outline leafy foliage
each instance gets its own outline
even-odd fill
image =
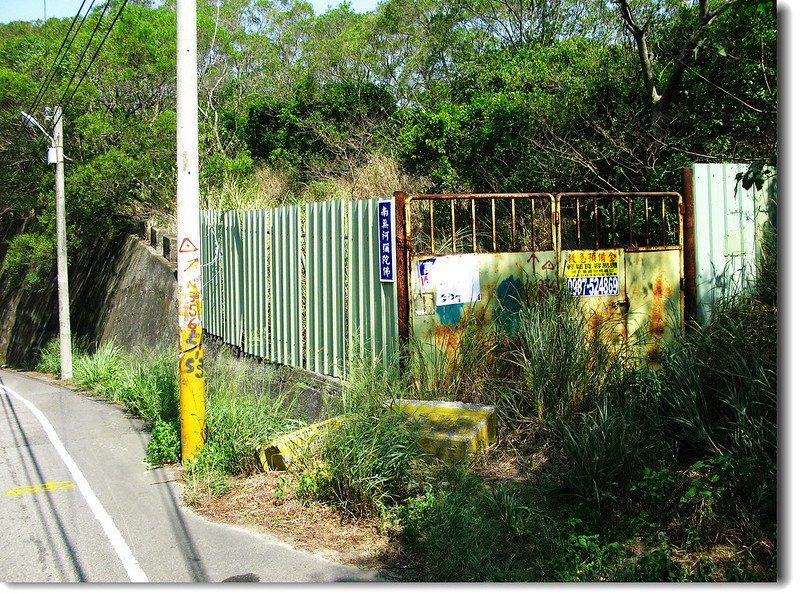
[[[178,462],[180,459],[180,427],[177,420],[163,421],[159,419],[153,426],[151,433],[151,439],[147,447],[147,454],[146,458],[149,463],[157,465]]]

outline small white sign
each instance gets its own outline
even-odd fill
[[[418,262],[418,271],[421,289],[434,289],[436,297],[436,306],[468,303],[480,301],[481,295],[477,254],[461,254],[427,259]]]

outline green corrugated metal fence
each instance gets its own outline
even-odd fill
[[[201,235],[201,260],[203,264],[201,270],[203,309],[202,315],[204,331],[217,336],[222,336],[222,280],[221,247],[222,227],[220,213],[215,211],[201,211],[200,215]]]
[[[343,377],[349,361],[355,357],[379,359],[387,366],[399,350],[397,291],[394,283],[381,283],[379,279],[377,236],[377,199],[358,201],[329,201],[264,210],[216,212],[201,212],[201,250],[203,270],[204,330],[247,353],[278,364],[299,367],[328,376]]]
[[[243,297],[244,279],[242,265],[242,242],[239,215],[237,211],[222,212],[222,266],[223,270],[222,281],[222,297],[223,309],[221,338],[228,344],[241,346],[242,326],[244,311]]]
[[[306,248],[306,368],[317,373],[339,377],[343,375],[345,354],[345,227],[343,201],[326,201],[306,205]]]
[[[289,206],[271,210],[270,298],[272,306],[270,315],[271,325],[271,360],[277,363],[297,367],[303,367],[302,295],[301,262],[301,212],[299,206]]]
[[[399,349],[397,293],[395,283],[382,283],[379,279],[379,262],[375,256],[378,252],[377,199],[350,202],[348,206],[349,229],[348,244],[348,294],[349,300],[347,314],[350,358],[379,358],[387,366]]]
[[[269,285],[268,281],[269,269],[269,225],[270,219],[268,211],[262,209],[242,212],[243,235],[242,240],[242,256],[244,295],[244,311],[243,320],[244,326],[243,351],[248,354],[267,359],[270,357],[268,310]]]

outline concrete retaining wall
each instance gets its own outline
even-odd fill
[[[99,242],[84,253],[70,254],[70,278],[71,324],[74,337],[86,339],[91,343],[103,343],[112,340],[127,348],[173,346],[177,339],[177,286],[174,267],[163,255],[163,251],[151,249],[141,236],[123,235],[114,239]],[[10,288],[7,275],[0,269],[0,363],[16,366],[28,366],[35,362],[37,350],[58,334],[57,299],[55,277],[45,291],[33,293],[23,290]],[[24,221],[7,221],[0,223],[0,252],[4,253],[8,241],[24,228]],[[143,226],[140,232],[143,236],[148,226]]]

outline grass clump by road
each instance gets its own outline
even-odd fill
[[[199,497],[207,491],[219,495],[227,490],[229,476],[255,471],[256,461],[253,453],[257,446],[297,427],[302,422],[289,419],[290,403],[286,395],[274,396],[268,388],[268,381],[261,378],[261,383],[253,383],[253,373],[229,354],[224,352],[215,358],[206,375],[206,444],[200,456],[187,469],[187,499]],[[131,414],[145,421],[152,432],[147,451],[147,461],[152,464],[166,464],[180,461],[180,434],[178,369],[175,353],[168,351],[126,353],[122,348],[112,342],[101,345],[92,350],[84,341],[77,341],[73,347],[73,384],[126,407]],[[60,373],[60,349],[57,337],[41,349],[37,371],[55,374]]]
[[[398,397],[404,383],[395,365],[386,370],[379,364],[369,361],[358,361],[352,367],[348,378],[344,383],[341,399],[332,403],[327,415],[341,421],[332,424],[319,436],[314,445],[301,455],[296,473],[297,495],[303,499],[329,502],[346,513],[356,516],[376,516],[385,518],[390,509],[408,495],[414,462],[419,456],[416,446],[416,436],[414,423],[390,407],[391,401]]]
[[[206,355],[206,443],[194,460],[186,465],[184,476],[186,486],[185,497],[188,503],[196,504],[205,499],[219,496],[229,491],[232,477],[251,474],[258,470],[256,448],[303,425],[303,421],[292,417],[293,405],[292,391],[279,393],[272,388],[272,371],[267,368],[257,370],[231,355],[226,348],[215,356]]]

